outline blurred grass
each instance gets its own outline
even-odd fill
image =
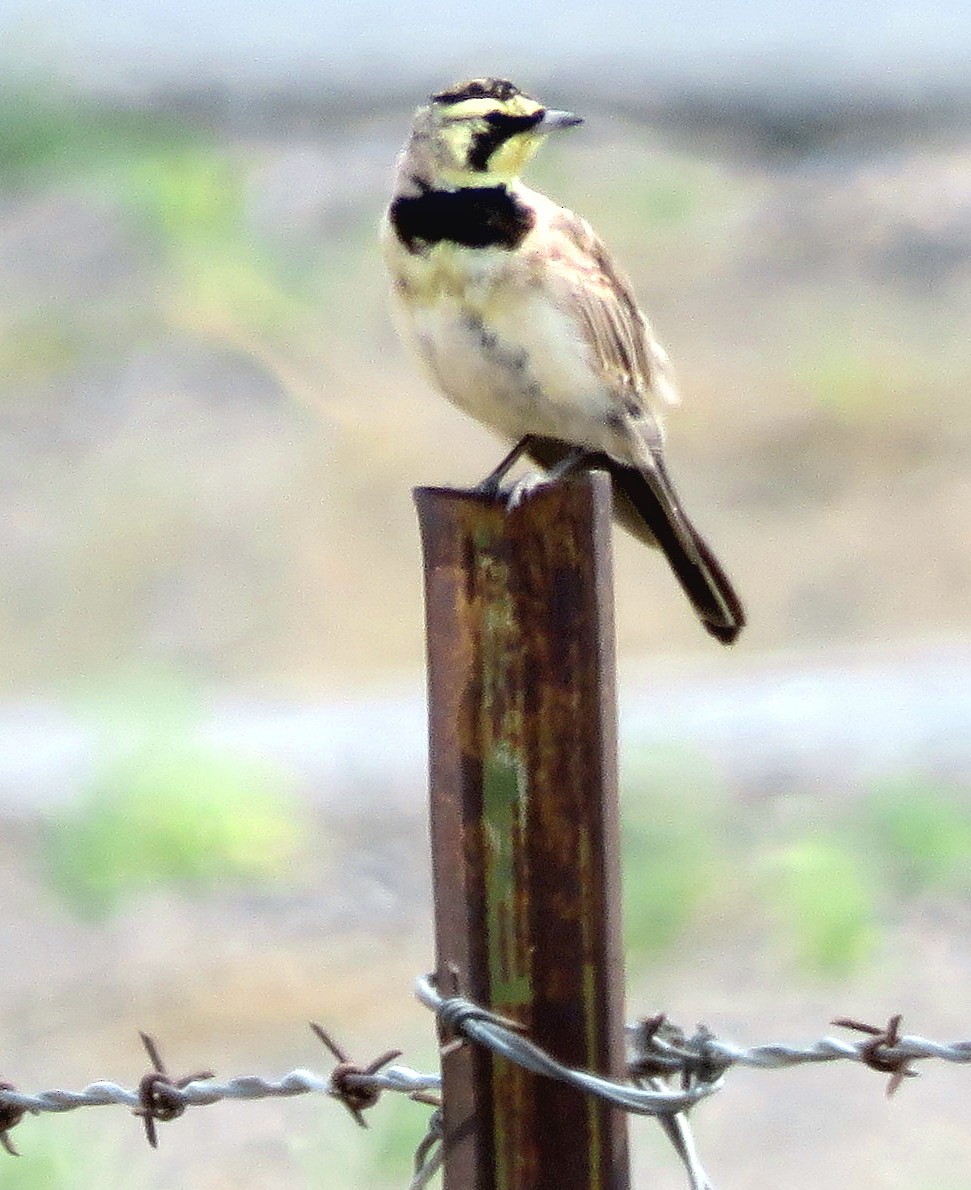
[[[432,1108],[397,1094],[385,1094],[367,1114],[369,1131],[361,1130],[344,1110],[332,1110],[314,1116],[314,1126],[295,1131],[288,1135],[288,1147],[293,1165],[301,1176],[287,1178],[286,1186],[308,1190],[327,1185],[367,1186],[377,1190],[395,1190],[407,1181],[408,1173],[413,1168],[416,1149],[425,1136]],[[435,1046],[421,1045],[409,1047],[405,1061],[412,1069],[431,1070],[437,1067],[439,1059]]]
[[[726,845],[723,796],[707,767],[691,754],[674,748],[653,750],[634,759],[623,783],[622,860],[625,942],[628,953],[635,962],[663,955],[679,942],[694,921],[717,897],[718,889],[727,879]]]
[[[35,313],[27,315],[12,326],[6,327],[0,335],[0,375],[3,379],[2,387],[30,384],[75,366],[83,359],[88,345],[88,337],[83,328],[67,318],[55,317],[47,313]]]
[[[129,160],[123,183],[125,204],[141,217],[146,230],[174,243],[186,241],[220,239],[239,233],[245,193],[242,169],[226,152],[201,144],[171,146],[164,153],[154,149],[150,153],[134,155]]]
[[[809,974],[831,978],[845,977],[860,969],[873,954],[878,940],[876,919],[877,895],[866,857],[845,843],[841,837],[823,830],[802,836],[767,857],[764,885],[765,903],[775,915],[780,927],[780,940],[784,948],[791,948],[798,964]]]
[[[625,944],[631,965],[660,964],[676,949],[696,945],[714,930],[731,934],[755,923],[768,944],[812,976],[840,979],[864,968],[914,897],[927,893],[964,898],[971,893],[971,808],[967,791],[901,777],[846,803],[808,799],[780,803],[767,817],[765,806],[736,803],[705,763],[681,748],[644,752],[629,765],[623,791],[622,856]],[[112,737],[126,741],[104,762],[86,794],[49,830],[47,860],[51,883],[81,915],[101,917],[154,888],[176,886],[202,896],[216,887],[268,885],[290,873],[300,854],[301,822],[278,773],[196,743],[188,720],[162,712],[151,729],[113,724]]]
[[[303,258],[303,269],[285,268],[268,243],[254,236],[247,209],[247,170],[242,160],[216,138],[162,112],[124,109],[52,91],[0,89],[0,188],[40,190],[54,180],[60,187],[95,184],[102,199],[117,203],[139,242],[149,248],[157,271],[165,279],[160,288],[162,320],[190,326],[196,334],[224,341],[231,330],[241,337],[267,335],[287,343],[289,328],[306,320],[308,310],[299,303],[315,296],[311,279],[315,258]],[[0,364],[9,361],[24,379],[30,360],[39,374],[76,361],[83,345],[59,308],[55,319],[33,314],[27,323],[18,322],[0,340]]]
[[[908,395],[919,389],[923,370],[920,357],[899,340],[894,343],[860,337],[849,338],[845,330],[824,330],[818,327],[812,343],[804,349],[793,370],[795,381],[819,408],[851,423],[866,424],[885,414],[899,415],[902,403],[905,411]]]
[[[892,780],[882,782],[871,790],[861,809],[857,825],[862,845],[869,841],[879,855],[902,896],[908,898],[924,892],[947,893],[963,897],[971,896],[971,806],[967,790],[933,782],[924,777],[902,775]]]
[[[296,353],[298,329],[308,320],[312,308],[314,256],[305,257],[300,267],[275,255],[269,242],[254,235],[248,215],[246,167],[227,148],[201,141],[193,144],[172,145],[130,158],[116,180],[119,202],[140,235],[153,245],[153,256],[163,280],[159,293],[162,319],[216,342],[230,341],[250,348],[259,357],[259,341],[290,354]]]
[[[960,898],[971,896],[971,791],[907,776],[879,783],[862,796],[839,801],[828,798],[782,799],[772,808],[735,802],[690,751],[663,749],[637,757],[624,784],[622,821],[625,939],[631,962],[659,965],[676,949],[694,945],[707,929],[722,929],[731,935],[758,923],[768,945],[793,961],[806,975],[839,980],[862,970],[873,960],[916,896],[928,894]]]
[[[416,1103],[400,1095],[389,1095],[384,1097],[380,1113],[373,1116],[374,1142],[372,1149],[372,1177],[384,1181],[390,1186],[401,1185],[403,1171],[413,1167],[416,1149],[425,1135],[431,1110],[427,1105]],[[421,1069],[432,1069],[435,1061],[432,1056],[430,1066],[427,1061]]]
[[[131,1152],[110,1112],[99,1118],[90,1118],[97,1113],[88,1111],[74,1115],[44,1115],[37,1119],[29,1116],[11,1137],[18,1148],[19,1155],[16,1159],[4,1155],[2,1184],[6,1190],[88,1190],[92,1186],[135,1184],[132,1179],[145,1172],[145,1161]]]
[[[263,885],[282,879],[299,853],[301,834],[300,813],[288,794],[283,776],[269,765],[232,755],[196,740],[191,715],[168,690],[163,692],[139,713],[115,706],[105,734],[104,756],[88,789],[48,827],[46,865],[53,888],[82,916],[104,917],[128,900],[160,887],[176,886],[200,895],[217,887]]]
[[[41,184],[51,178],[88,173],[151,152],[184,144],[192,135],[183,122],[162,112],[118,108],[49,87],[15,87],[0,85],[0,184],[10,187]]]
[[[686,946],[693,931],[716,928],[732,933],[748,921],[775,935],[775,943],[806,971],[821,978],[838,978],[859,969],[874,952],[879,887],[870,874],[873,859],[863,854],[853,838],[846,842],[829,826],[799,815],[785,824],[781,837],[765,818],[762,808],[734,804],[711,771],[688,751],[667,748],[639,757],[625,785],[622,824],[626,948],[633,962],[661,962],[676,948]]]
[[[701,223],[732,204],[739,192],[724,169],[712,162],[674,156],[662,146],[651,144],[646,155],[635,146],[645,134],[642,128],[630,129],[634,144],[616,143],[597,147],[597,156],[609,159],[610,167],[577,171],[577,157],[586,145],[550,143],[530,166],[531,185],[555,195],[580,192],[576,207],[586,209],[607,209],[620,224],[613,229],[619,235],[662,237],[669,231],[682,230],[694,223]]]

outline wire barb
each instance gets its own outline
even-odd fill
[[[409,1190],[424,1190],[445,1161],[443,1144],[444,1132],[443,1113],[439,1107],[429,1119],[426,1133],[416,1150],[414,1162],[414,1175],[409,1185]]]
[[[889,1077],[887,1093],[893,1095],[905,1077],[915,1077],[914,1062],[931,1059],[971,1065],[971,1040],[941,1043],[901,1033],[901,1016],[895,1013],[883,1027],[841,1016],[831,1023],[863,1035],[863,1039],[851,1042],[828,1036],[804,1046],[772,1044],[746,1048],[721,1040],[702,1025],[689,1035],[659,1014],[627,1026],[629,1083],[616,1082],[562,1065],[524,1036],[520,1025],[458,996],[442,997],[430,975],[417,980],[416,995],[439,1016],[444,1031],[453,1031],[456,1044],[475,1043],[531,1071],[564,1082],[632,1113],[657,1116],[686,1170],[691,1190],[713,1190],[694,1147],[686,1113],[692,1106],[721,1089],[727,1071],[736,1065],[767,1070],[820,1062],[855,1061]],[[153,1067],[134,1090],[103,1080],[75,1092],[56,1089],[29,1095],[8,1082],[0,1082],[0,1145],[9,1154],[18,1155],[8,1135],[27,1113],[63,1112],[91,1106],[124,1105],[143,1120],[149,1144],[157,1146],[157,1123],[177,1118],[188,1106],[204,1106],[229,1099],[244,1100],[314,1094],[340,1099],[358,1123],[384,1090],[400,1093],[435,1109],[416,1152],[411,1190],[424,1190],[442,1165],[444,1149],[440,1074],[422,1073],[394,1063],[401,1051],[388,1050],[366,1066],[357,1066],[318,1024],[310,1027],[339,1064],[328,1077],[300,1068],[274,1080],[245,1075],[218,1083],[209,1071],[177,1079],[170,1078],[153,1037],[140,1035]]]
[[[695,1079],[680,1091],[660,1090],[616,1082],[595,1074],[562,1065],[520,1033],[518,1025],[510,1029],[510,1022],[461,997],[444,998],[438,994],[432,975],[418,979],[416,990],[418,999],[435,1012],[446,1028],[457,1032],[530,1071],[564,1082],[632,1113],[660,1116],[669,1116],[686,1110],[721,1088],[721,1077],[708,1084]]]
[[[359,1126],[366,1129],[368,1125],[363,1113],[376,1104],[383,1088],[373,1083],[373,1078],[382,1068],[387,1066],[402,1054],[402,1050],[388,1050],[365,1067],[361,1067],[351,1062],[347,1055],[318,1023],[310,1022],[310,1028],[336,1059],[338,1063],[330,1077],[329,1092],[332,1096],[342,1102]]]
[[[697,1154],[686,1113],[692,1105],[721,1088],[721,1072],[710,1062],[696,1056],[692,1064],[669,1065],[662,1074],[681,1073],[681,1092],[671,1091],[659,1073],[645,1078],[646,1058],[641,1064],[641,1073],[632,1076],[635,1085],[613,1081],[591,1073],[563,1065],[522,1035],[520,1026],[461,997],[442,998],[437,992],[433,975],[418,980],[416,993],[420,1001],[435,1011],[443,1029],[467,1037],[528,1070],[564,1082],[633,1113],[653,1115],[658,1118],[686,1170],[692,1190],[713,1190]],[[644,1038],[657,1039],[664,1030],[679,1039],[682,1035],[659,1016],[644,1023]]]
[[[871,1039],[860,1047],[860,1060],[877,1072],[891,1074],[885,1091],[888,1098],[895,1094],[905,1078],[918,1076],[918,1072],[911,1068],[912,1058],[899,1052],[902,1015],[898,1013],[890,1017],[886,1026],[882,1027],[870,1025],[852,1018],[836,1018],[831,1023],[838,1026],[869,1034]]]
[[[21,1122],[26,1110],[22,1107],[0,1101],[0,1145],[10,1156],[20,1156],[9,1136],[9,1131]],[[0,1081],[0,1091],[16,1091],[14,1084],[4,1081]]]
[[[187,1105],[185,1099],[178,1093],[191,1083],[214,1078],[214,1074],[208,1071],[200,1072],[175,1080],[168,1075],[155,1040],[148,1034],[140,1032],[140,1037],[154,1068],[140,1080],[138,1092],[139,1106],[133,1109],[132,1114],[142,1118],[148,1143],[154,1150],[158,1145],[156,1123],[174,1120],[183,1114]]]

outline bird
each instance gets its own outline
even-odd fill
[[[498,498],[503,478],[524,454],[544,468],[543,482],[554,482],[576,468],[607,470],[612,480],[615,519],[639,539],[661,550],[705,630],[723,644],[733,644],[747,621],[743,605],[717,558],[685,513],[666,465],[660,407],[679,401],[669,359],[639,308],[630,284],[587,221],[521,182],[520,173],[546,138],[584,122],[571,112],[548,108],[506,79],[482,77],[449,86],[418,108],[395,170],[391,199],[382,219],[379,241],[390,276],[397,326],[447,399],[513,445],[502,461],[476,489]],[[513,488],[509,504],[523,499],[532,479]]]

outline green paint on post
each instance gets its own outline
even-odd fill
[[[487,893],[487,933],[488,961],[492,1002],[506,1009],[532,1001],[528,955],[522,952],[517,919],[521,898],[517,896],[517,873],[515,869],[515,852],[521,845],[521,824],[525,776],[520,758],[513,754],[504,742],[500,742],[486,759],[483,772],[483,812],[482,823]]]

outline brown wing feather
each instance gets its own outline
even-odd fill
[[[559,245],[552,258],[554,266],[561,265],[560,275],[564,282],[561,298],[574,313],[588,338],[595,358],[609,382],[618,389],[618,398],[625,402],[633,392],[647,409],[655,398],[671,402],[678,400],[666,354],[661,347],[634,299],[629,281],[615,266],[602,242],[585,220],[566,210],[560,210],[551,223],[550,232]]]
[[[546,245],[546,261],[559,281],[559,298],[575,315],[592,349],[593,356],[618,401],[618,410],[633,439],[640,441],[640,461],[591,455],[590,465],[606,467],[613,481],[616,519],[645,542],[660,547],[708,632],[724,643],[733,643],[745,622],[745,612],[731,583],[709,547],[686,516],[664,466],[661,432],[652,407],[655,399],[677,400],[666,356],[636,304],[627,279],[616,270],[601,242],[586,222],[568,211],[559,211],[551,223],[553,251]],[[529,453],[544,467],[554,466],[570,453],[567,445],[556,440],[532,438]]]

